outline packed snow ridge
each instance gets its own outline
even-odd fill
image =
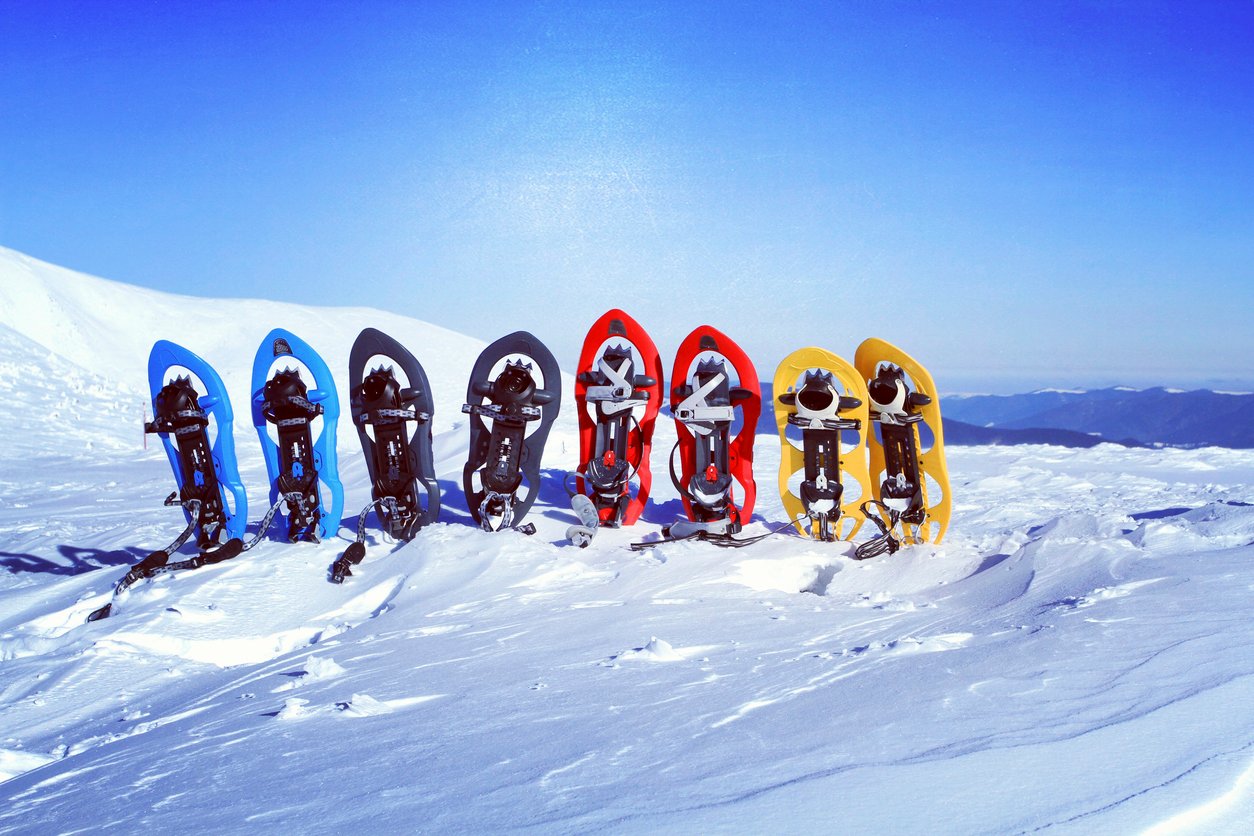
[[[198,316],[170,320],[189,300],[76,274],[0,249],[0,564],[0,824],[4,832],[51,833],[83,829],[343,832],[373,826],[443,832],[725,831],[1015,833],[1026,831],[1240,833],[1254,816],[1254,539],[1254,450],[1024,447],[955,447],[949,456],[955,507],[947,542],[858,563],[847,547],[781,534],[739,551],[686,542],[635,553],[627,548],[681,513],[668,479],[635,529],[603,530],[586,550],[563,545],[572,518],[561,483],[577,452],[573,410],[562,415],[546,450],[536,536],[472,528],[457,487],[467,447],[459,400],[481,342],[390,313],[233,300],[195,300]],[[108,620],[84,624],[129,565],[171,538],[181,515],[160,505],[173,483],[163,454],[140,434],[146,355],[154,339],[174,338],[215,364],[234,398],[244,397],[253,347],[275,325],[305,335],[340,374],[356,333],[369,324],[397,337],[423,361],[436,391],[437,469],[446,491],[443,518],[406,545],[369,537],[367,558],[342,587],[327,583],[327,568],[353,537],[349,527],[320,544],[267,541],[238,559],[134,586]],[[746,534],[762,533],[785,518],[774,484],[778,439],[760,435],[755,451],[760,509]],[[363,461],[352,433],[339,433],[349,517],[370,495]],[[264,470],[251,426],[235,436],[249,493],[264,490]],[[669,450],[674,430],[660,421],[656,449]]]

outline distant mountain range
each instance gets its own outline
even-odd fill
[[[1207,390],[1184,391],[1164,388],[1137,389],[1117,387],[1095,390],[1045,390],[1013,395],[946,395],[941,399],[946,444],[989,445],[1049,444],[1070,447],[1091,447],[1104,442],[1133,447],[1153,446],[1254,448],[1254,393],[1226,393]],[[763,410],[758,433],[775,433],[770,384],[763,384]]]
[[[1116,387],[1089,391],[1046,390],[1007,396],[983,395],[959,395],[942,398],[947,443],[984,444],[1052,443],[1067,446],[1087,446],[1104,441],[1134,446],[1150,446],[1254,448],[1254,393],[1225,393],[1206,390],[1184,391],[1164,388],[1136,389]]]
[[[1126,447],[1140,447],[1151,446],[1133,439],[1114,440],[1087,433],[1057,428],[1005,428],[980,426],[944,417],[945,442],[949,445],[1010,445],[1045,444],[1075,448],[1091,448],[1103,443],[1114,443]]]

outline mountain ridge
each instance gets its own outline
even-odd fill
[[[1107,440],[1122,439],[1142,444],[1182,447],[1215,446],[1242,449],[1254,448],[1254,394],[1221,392],[1205,389],[1183,390],[1161,387],[1142,389],[1111,387],[1105,389],[1068,391],[1044,390],[1015,395],[972,395],[943,398],[942,411],[946,419],[982,428],[1005,430],[1059,430],[1098,435]]]

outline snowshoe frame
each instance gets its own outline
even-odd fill
[[[560,370],[551,352],[534,335],[520,330],[499,339],[485,348],[471,370],[463,412],[469,415],[470,442],[468,459],[463,470],[463,489],[471,515],[479,525],[489,531],[517,527],[539,495],[541,457],[550,430],[560,408],[561,388]],[[505,359],[507,365],[494,377],[489,377],[497,363]],[[538,386],[532,373],[537,367],[543,379],[543,390]],[[525,477],[527,492],[520,498],[517,492]],[[507,360],[511,357],[523,357],[531,362]],[[529,423],[536,422],[535,429],[527,433]]]
[[[351,349],[349,362],[350,412],[361,442],[371,481],[373,500],[391,498],[393,502],[379,504],[379,516],[390,536],[407,541],[422,527],[438,519],[442,499],[434,468],[431,420],[434,410],[432,390],[424,369],[411,352],[390,336],[373,328],[366,328],[359,334]],[[393,363],[368,370],[367,365],[374,356],[387,357]],[[402,391],[393,369],[400,368],[409,385]],[[411,435],[408,426],[411,422],[417,423]]]
[[[259,436],[270,482],[270,500],[273,505],[282,493],[288,500],[289,540],[307,539],[316,541],[334,534],[338,528],[343,508],[343,489],[338,475],[336,449],[336,427],[339,415],[339,399],[333,378],[325,362],[307,343],[288,331],[276,328],[264,338],[255,356],[252,373],[252,419]],[[277,369],[272,376],[269,372],[275,358],[290,357],[304,365],[314,379],[308,385],[300,378],[298,370],[290,368]],[[312,438],[311,423],[320,414],[323,420],[317,438]],[[278,443],[268,435],[267,423],[276,423],[279,437]],[[289,409],[298,414],[284,418],[275,411]]]
[[[233,437],[233,412],[228,394],[219,375],[206,361],[182,346],[166,340],[158,340],[151,349],[147,369],[154,420],[145,424],[145,431],[159,434],[179,488],[181,501],[199,500],[195,524],[198,545],[204,547],[221,540],[241,537],[247,525],[247,493],[239,475]],[[194,398],[191,411],[199,414],[183,415],[184,421],[169,415],[163,417],[164,393],[174,395],[171,386],[187,388]],[[197,377],[206,390],[203,394],[195,392],[188,377],[180,376],[171,379],[168,372],[177,368],[185,369]],[[210,419],[217,435],[210,443],[208,433]],[[192,522],[192,512],[184,505],[188,521]]]
[[[622,310],[612,308],[591,326],[581,351],[575,385],[580,447],[576,492],[590,497],[594,501],[601,526],[633,525],[640,516],[650,495],[652,480],[650,457],[653,431],[661,403],[663,371],[657,348],[642,327]],[[638,488],[631,497],[629,485],[634,478]]]

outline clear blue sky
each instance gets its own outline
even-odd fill
[[[11,0],[0,5],[0,243],[76,269],[134,283],[206,296],[260,296],[312,303],[381,305],[487,339],[523,327],[547,341],[570,370],[587,326],[609,306],[625,307],[653,333],[667,364],[685,333],[703,321],[721,328],[747,348],[765,378],[790,350],[812,343],[846,356],[868,334],[896,341],[930,367],[942,389],[1001,391],[1046,384],[1254,384],[1254,3],[972,2],[725,3],[85,2]]]

